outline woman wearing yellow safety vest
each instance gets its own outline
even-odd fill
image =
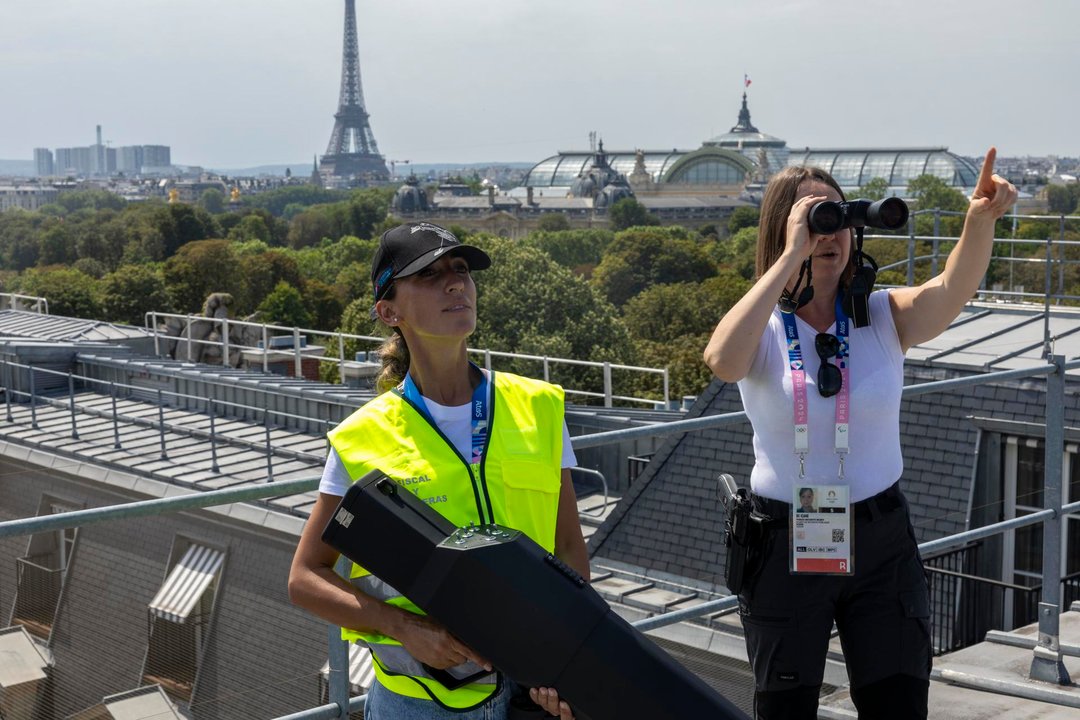
[[[589,569],[569,469],[577,463],[565,428],[563,394],[560,387],[510,374],[484,371],[467,360],[466,340],[476,327],[476,289],[470,272],[490,267],[490,257],[478,248],[461,244],[451,232],[430,223],[407,223],[382,235],[373,262],[374,316],[393,330],[380,352],[383,367],[377,383],[381,393],[329,433],[331,445],[319,495],[299,543],[290,571],[289,592],[293,602],[342,627],[342,637],[371,647],[376,678],[365,702],[367,720],[500,720],[506,717],[514,689],[487,661],[423,613],[414,604],[355,564],[347,582],[333,571],[338,553],[321,541],[321,534],[349,483],[377,468],[417,495],[457,526],[494,522],[521,530],[588,579]],[[570,720],[573,712],[552,688],[532,689],[528,696],[551,715]],[[465,686],[449,688],[426,673],[424,664],[470,680]]]

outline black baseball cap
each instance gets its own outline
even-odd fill
[[[376,302],[384,296],[394,280],[414,274],[436,261],[446,253],[465,258],[471,270],[481,270],[490,267],[491,259],[484,251],[476,247],[462,244],[453,233],[440,226],[425,222],[413,222],[400,225],[387,231],[382,235],[373,259],[371,278]]]

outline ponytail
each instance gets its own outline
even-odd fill
[[[376,390],[381,393],[389,390],[396,386],[404,379],[410,364],[410,353],[405,339],[396,328],[380,347],[378,351],[382,366],[376,380]]]

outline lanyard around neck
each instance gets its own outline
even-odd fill
[[[800,460],[800,478],[805,477],[805,458],[809,451],[809,426],[806,376],[797,326],[794,313],[781,312],[787,339],[787,349],[793,389],[794,449]],[[844,478],[844,459],[849,450],[848,440],[850,401],[850,388],[848,362],[849,348],[849,320],[843,310],[841,298],[838,292],[835,306],[837,337],[840,346],[836,358],[836,364],[840,371],[842,380],[840,391],[835,396],[834,451],[839,457],[839,478]]]
[[[478,466],[482,460],[489,427],[490,409],[490,387],[487,375],[471,362],[470,367],[477,369],[481,376],[481,381],[474,390],[470,404],[471,440],[471,455],[468,461],[471,466]],[[436,425],[419,390],[408,372],[398,389],[402,395],[422,413],[429,423]]]

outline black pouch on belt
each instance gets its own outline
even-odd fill
[[[730,475],[721,475],[721,497],[727,511],[725,522],[725,545],[727,549],[725,572],[725,583],[731,594],[740,594],[747,580],[753,577],[759,569],[766,532],[766,525],[770,519],[754,510],[753,505],[748,493],[745,489],[736,487]]]

